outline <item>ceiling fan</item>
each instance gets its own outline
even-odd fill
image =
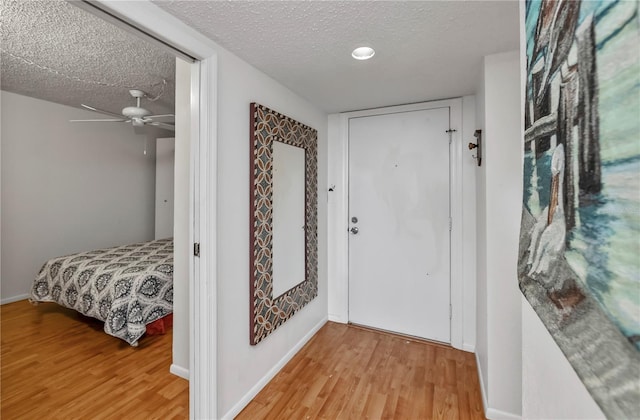
[[[114,119],[96,119],[74,120],[70,120],[70,122],[124,122],[128,123],[131,122],[134,127],[140,127],[146,125],[155,126],[169,130],[175,131],[175,125],[167,122],[155,121],[158,119],[174,117],[174,114],[151,115],[150,111],[140,106],[141,98],[147,96],[143,91],[136,89],[132,89],[128,91],[132,97],[136,99],[136,105],[126,107],[122,109],[121,115],[87,105],[81,104],[82,107],[92,111],[115,117]]]

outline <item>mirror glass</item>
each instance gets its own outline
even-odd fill
[[[250,344],[256,345],[317,296],[318,273],[317,224],[317,131],[312,128],[256,103],[252,103],[250,108],[251,122],[250,142],[251,146],[250,181]]]
[[[272,215],[273,233],[273,296],[278,296],[304,281],[305,275],[305,154],[302,148],[275,141],[273,145],[273,211]]]

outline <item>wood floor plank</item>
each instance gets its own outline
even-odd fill
[[[0,358],[1,402],[0,415],[2,419],[169,419],[188,419],[188,381],[173,375],[168,371],[172,360],[172,334],[143,337],[137,349],[103,332],[101,322],[81,316],[75,312],[51,303],[34,306],[24,300],[0,306]]]
[[[236,418],[242,420],[271,419],[484,419],[474,356],[447,346],[357,327],[328,322]]]
[[[188,419],[188,382],[167,372],[171,362],[171,334],[142,338],[139,348],[132,348],[125,343],[104,333],[101,324],[53,304],[33,306],[24,301],[1,306],[1,418],[6,419]],[[484,419],[474,355],[445,346],[343,324],[328,323],[310,341],[276,376],[239,415],[237,419],[469,419]]]

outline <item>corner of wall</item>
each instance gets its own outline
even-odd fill
[[[345,207],[347,203],[347,188],[346,169],[347,149],[343,135],[344,127],[344,116],[340,114],[329,114],[328,119],[327,141],[328,145],[327,180],[327,230],[328,256],[328,308],[329,320],[341,323],[348,323],[348,305],[347,298],[348,294],[346,273],[348,269],[346,265],[347,243],[344,236],[346,226],[342,215],[346,213]]]
[[[521,411],[521,340],[520,301],[516,270],[522,187],[521,180],[521,143],[513,140],[521,136],[520,79],[518,51],[511,51],[488,56],[484,58],[477,96],[478,100],[478,128],[482,129],[483,159],[478,175],[477,204],[478,223],[477,240],[478,293],[477,306],[477,350],[480,378],[487,393],[487,417],[518,418]]]
[[[462,98],[462,145],[464,156],[462,166],[463,192],[462,214],[463,280],[463,350],[474,353],[476,346],[476,294],[477,272],[476,265],[477,235],[476,202],[476,187],[477,164],[472,152],[467,149],[466,144],[474,140],[473,134],[476,129],[476,95],[469,95]]]
[[[486,158],[485,165],[476,169],[476,293],[476,344],[475,348],[478,367],[479,380],[481,385],[481,389],[486,391],[488,384],[488,375],[487,306],[487,295],[486,288],[487,284],[486,265],[486,190],[485,186],[486,174]],[[476,92],[476,121],[475,128],[481,130],[484,138],[486,136],[485,123],[485,73],[486,59],[483,58],[478,78]],[[487,408],[487,398],[484,402]],[[484,397],[488,395],[483,392]]]

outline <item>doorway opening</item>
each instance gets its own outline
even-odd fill
[[[78,5],[121,27],[170,50],[177,56],[189,62],[190,83],[189,96],[189,115],[182,126],[188,131],[189,145],[189,201],[187,242],[189,246],[188,269],[188,296],[185,325],[188,331],[188,371],[180,373],[188,374],[190,418],[217,418],[217,389],[217,361],[216,340],[217,332],[216,291],[217,287],[216,268],[216,244],[217,124],[217,54],[215,45],[208,39],[187,25],[150,2],[92,2],[82,1]]]

